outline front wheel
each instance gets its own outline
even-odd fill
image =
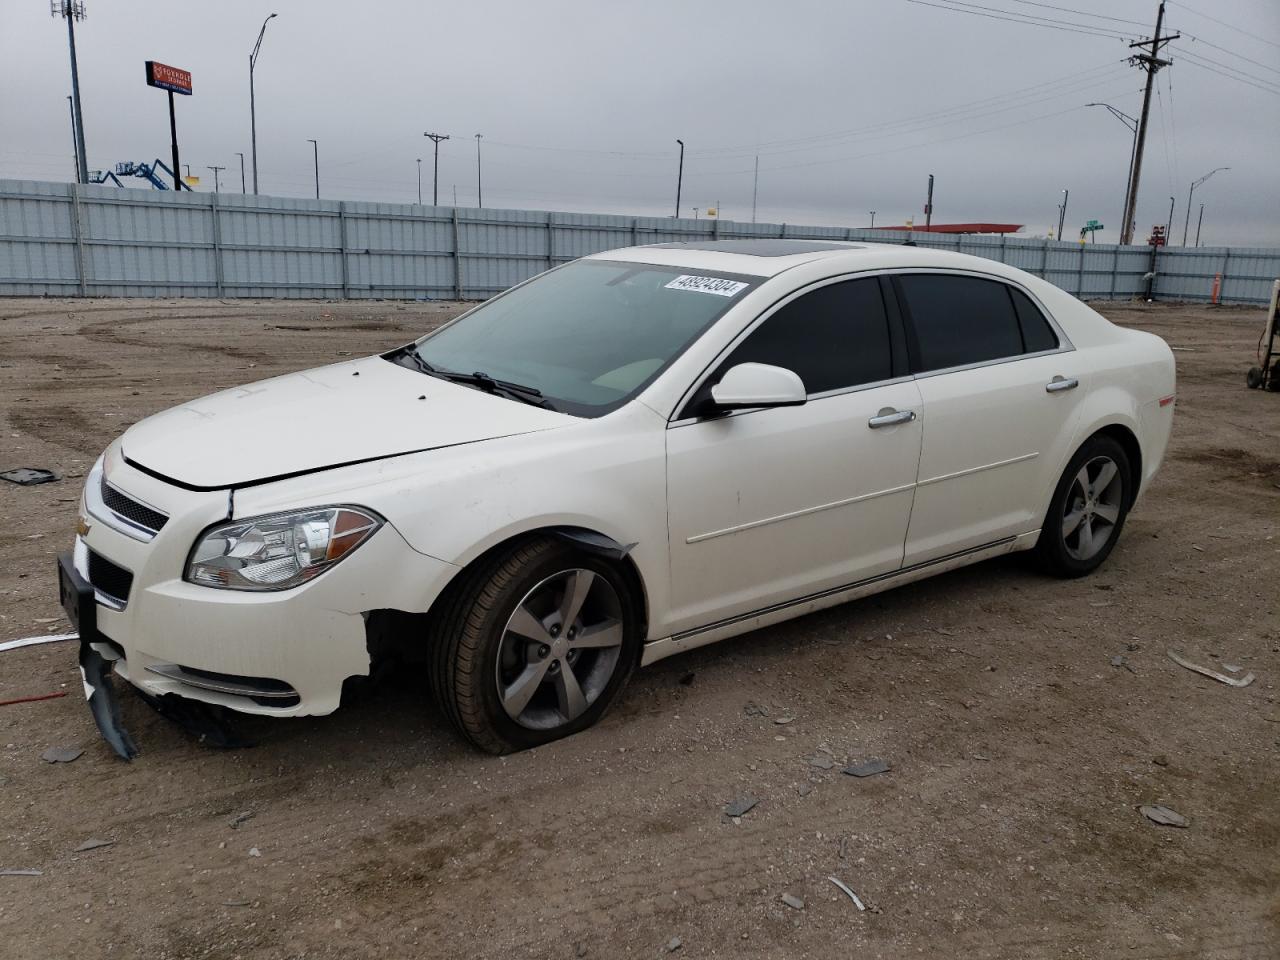
[[[598,720],[620,692],[638,658],[641,628],[635,589],[627,572],[604,558],[577,549],[556,538],[536,538],[470,571],[453,587],[433,625],[432,677],[437,697],[457,729],[478,748],[499,754],[536,746],[580,731]]]
[[[1122,446],[1109,436],[1094,436],[1087,441],[1070,461],[1053,495],[1036,549],[1039,564],[1049,573],[1063,577],[1080,577],[1093,572],[1106,560],[1118,539],[1134,496],[1130,461]]]

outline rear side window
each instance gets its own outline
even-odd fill
[[[1012,287],[1006,287],[1013,302],[1022,333],[1024,352],[1030,353],[1056,349],[1059,345],[1058,338],[1042,313],[1024,293]]]
[[[1004,283],[965,276],[907,274],[897,277],[914,332],[918,354],[917,373],[1015,356],[1023,352],[1023,340],[1018,317]]]
[[[799,375],[809,395],[888,379],[893,375],[888,320],[878,281],[872,278],[833,283],[800,297],[778,310],[740,344],[721,367],[722,371],[740,363],[753,362],[783,366]]]

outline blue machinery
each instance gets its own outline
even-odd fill
[[[116,164],[114,171],[93,171],[88,178],[90,183],[106,183],[110,181],[121,187],[126,186],[119,177],[134,176],[146,179],[156,190],[171,190],[169,182],[177,182],[181,184],[180,189],[191,189],[176,178],[173,171],[162,161],[157,158],[149,164],[144,162],[124,162]],[[160,176],[161,171],[170,179],[167,181]]]

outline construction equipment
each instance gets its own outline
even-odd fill
[[[1246,380],[1248,387],[1280,392],[1280,318],[1277,314],[1280,301],[1280,278],[1273,283],[1270,302],[1263,333],[1258,342],[1257,357],[1260,366],[1253,366],[1248,370]]]
[[[116,164],[114,172],[106,171],[92,171],[88,182],[97,183],[105,183],[109,180],[114,181],[117,186],[125,186],[119,178],[125,176],[136,176],[147,180],[156,190],[171,190],[168,182],[159,175],[161,171],[169,176],[169,182],[179,182],[170,168],[162,161],[157,158],[149,164],[145,162],[122,162]],[[184,184],[178,189],[191,189]]]

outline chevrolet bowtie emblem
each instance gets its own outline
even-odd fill
[[[90,525],[87,519],[83,516],[78,516],[76,531],[80,537],[84,537],[88,535],[90,529]]]

